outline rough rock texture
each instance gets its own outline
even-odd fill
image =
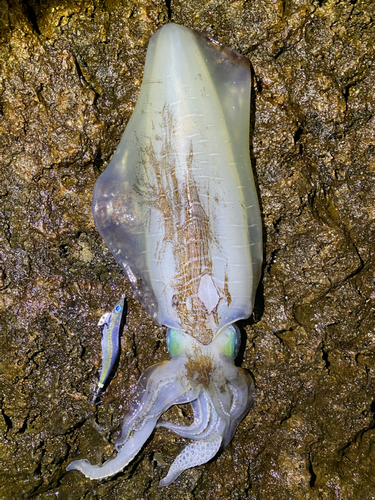
[[[375,499],[375,429],[374,414],[375,326],[374,322],[375,114],[375,3],[371,0],[185,0],[175,1],[147,0],[0,0],[0,258],[1,316],[0,367],[0,499],[253,499]],[[111,455],[122,416],[138,376],[152,363],[167,358],[164,328],[155,326],[131,295],[130,286],[93,226],[91,200],[94,182],[111,157],[134,107],[141,81],[147,43],[152,33],[169,19],[203,31],[250,58],[254,71],[252,150],[264,221],[265,265],[254,320],[243,324],[248,337],[242,365],[253,373],[257,387],[256,404],[238,429],[232,443],[212,462],[184,473],[172,486],[163,489],[157,486],[185,441],[159,428],[133,463],[115,478],[99,482],[87,480],[77,472],[64,472],[69,460],[85,457],[97,462]],[[129,297],[129,312],[123,337],[120,367],[99,407],[89,405],[100,364],[100,333],[97,322],[103,312],[110,309],[123,292]],[[173,408],[172,414],[177,420],[186,410]]]

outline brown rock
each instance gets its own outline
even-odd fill
[[[73,1],[0,0],[0,352],[0,498],[5,499],[184,499],[371,499],[375,498],[374,415],[375,332],[374,315],[375,122],[374,7],[373,0],[202,1]],[[256,404],[239,427],[231,444],[211,463],[186,472],[166,490],[157,484],[183,445],[183,440],[159,428],[132,465],[115,478],[95,483],[64,469],[72,458],[89,457],[96,462],[111,455],[121,419],[138,376],[152,363],[167,358],[164,329],[155,325],[131,295],[130,286],[94,228],[91,212],[92,187],[114,152],[137,99],[149,36],[168,19],[205,32],[250,58],[254,69],[253,120],[251,146],[264,220],[265,267],[254,321],[244,322],[248,340],[242,366],[252,372],[257,386]],[[123,292],[129,297],[129,312],[123,336],[120,367],[99,407],[89,405],[100,363],[100,333],[96,323],[103,312],[110,309]],[[185,408],[172,410],[176,419],[187,417]]]

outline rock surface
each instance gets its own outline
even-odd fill
[[[232,499],[277,500],[312,499],[375,499],[375,424],[374,420],[375,336],[374,306],[375,190],[375,4],[373,0],[246,0],[222,1],[48,0],[0,0],[0,392],[0,499]],[[138,377],[150,364],[167,358],[164,328],[156,326],[133,298],[128,283],[95,229],[91,213],[91,198],[95,180],[111,158],[133,109],[139,91],[148,40],[154,31],[169,19],[204,32],[250,58],[254,74],[251,146],[264,220],[265,267],[253,321],[242,323],[248,339],[241,364],[253,374],[257,387],[256,404],[239,427],[231,444],[213,462],[186,472],[168,489],[157,486],[185,441],[159,428],[135,461],[121,474],[104,482],[89,481],[77,472],[64,472],[70,459],[86,457],[97,463],[111,454],[119,425]],[[125,292],[129,311],[123,336],[120,367],[99,407],[89,405],[100,365],[100,333],[96,322]],[[186,408],[170,410],[175,419],[186,417]]]

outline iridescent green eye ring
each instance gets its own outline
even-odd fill
[[[178,330],[172,329],[168,329],[166,343],[167,341],[167,348],[172,358],[181,355],[186,349],[189,344],[188,339],[186,339],[186,335],[182,332]]]
[[[223,355],[233,360],[237,355],[240,343],[240,334],[238,329],[233,326],[235,325],[229,325],[224,331],[221,335],[222,336],[221,351]]]

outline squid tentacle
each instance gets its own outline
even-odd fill
[[[70,463],[67,470],[78,470],[91,479],[100,479],[114,475],[121,471],[138,453],[155,428],[157,421],[164,412],[177,402],[190,402],[197,398],[197,390],[192,390],[186,378],[180,376],[170,377],[171,370],[174,359],[168,362],[149,368],[141,378],[136,389],[137,396],[133,408],[124,418],[122,435],[116,442],[115,447],[118,452],[116,456],[108,460],[102,465],[93,465],[87,460],[78,460]],[[157,390],[153,392],[155,386]]]
[[[205,391],[202,391],[197,399],[191,402],[191,405],[193,410],[194,420],[192,424],[187,426],[171,423],[173,422],[161,422],[157,424],[157,427],[163,427],[168,429],[182,437],[192,438],[192,436],[197,435],[202,432],[206,429],[210,419],[211,415],[211,410],[209,402]]]
[[[140,450],[153,431],[156,423],[156,419],[155,421],[150,421],[145,425],[141,431],[135,432],[127,441],[115,457],[108,460],[102,465],[92,465],[87,459],[72,461],[67,467],[66,471],[77,470],[83,473],[87,477],[91,479],[100,479],[115,475],[121,471],[124,467],[130,463]]]
[[[192,467],[206,463],[216,455],[220,448],[222,440],[221,435],[212,440],[200,440],[192,443],[185,447],[172,464],[166,477],[159,482],[160,486],[168,486],[184,471]]]
[[[125,415],[122,425],[122,433],[114,445],[118,451],[129,437],[130,433],[134,430],[141,430],[143,426],[150,420],[158,420],[162,414],[171,406],[175,404],[175,400],[182,397],[189,392],[191,388],[186,378],[179,376],[175,366],[176,362],[173,359],[148,368],[141,377],[136,388],[136,396],[132,404],[132,409]]]
[[[220,419],[212,402],[208,394],[204,391],[200,394],[204,394],[208,403],[206,408],[207,416],[205,424],[205,427],[198,432],[190,428],[193,426],[176,426],[177,429],[172,431],[183,437],[189,438],[195,440],[201,440],[203,441],[209,438],[212,439],[212,435],[219,432],[218,429],[225,426],[225,422],[221,419]]]
[[[211,417],[205,430],[201,433],[190,436],[191,439],[200,440],[206,440],[209,436],[211,440],[214,433],[218,433],[218,430],[223,422],[218,415],[214,406],[213,405],[211,399],[210,401],[210,411]]]

